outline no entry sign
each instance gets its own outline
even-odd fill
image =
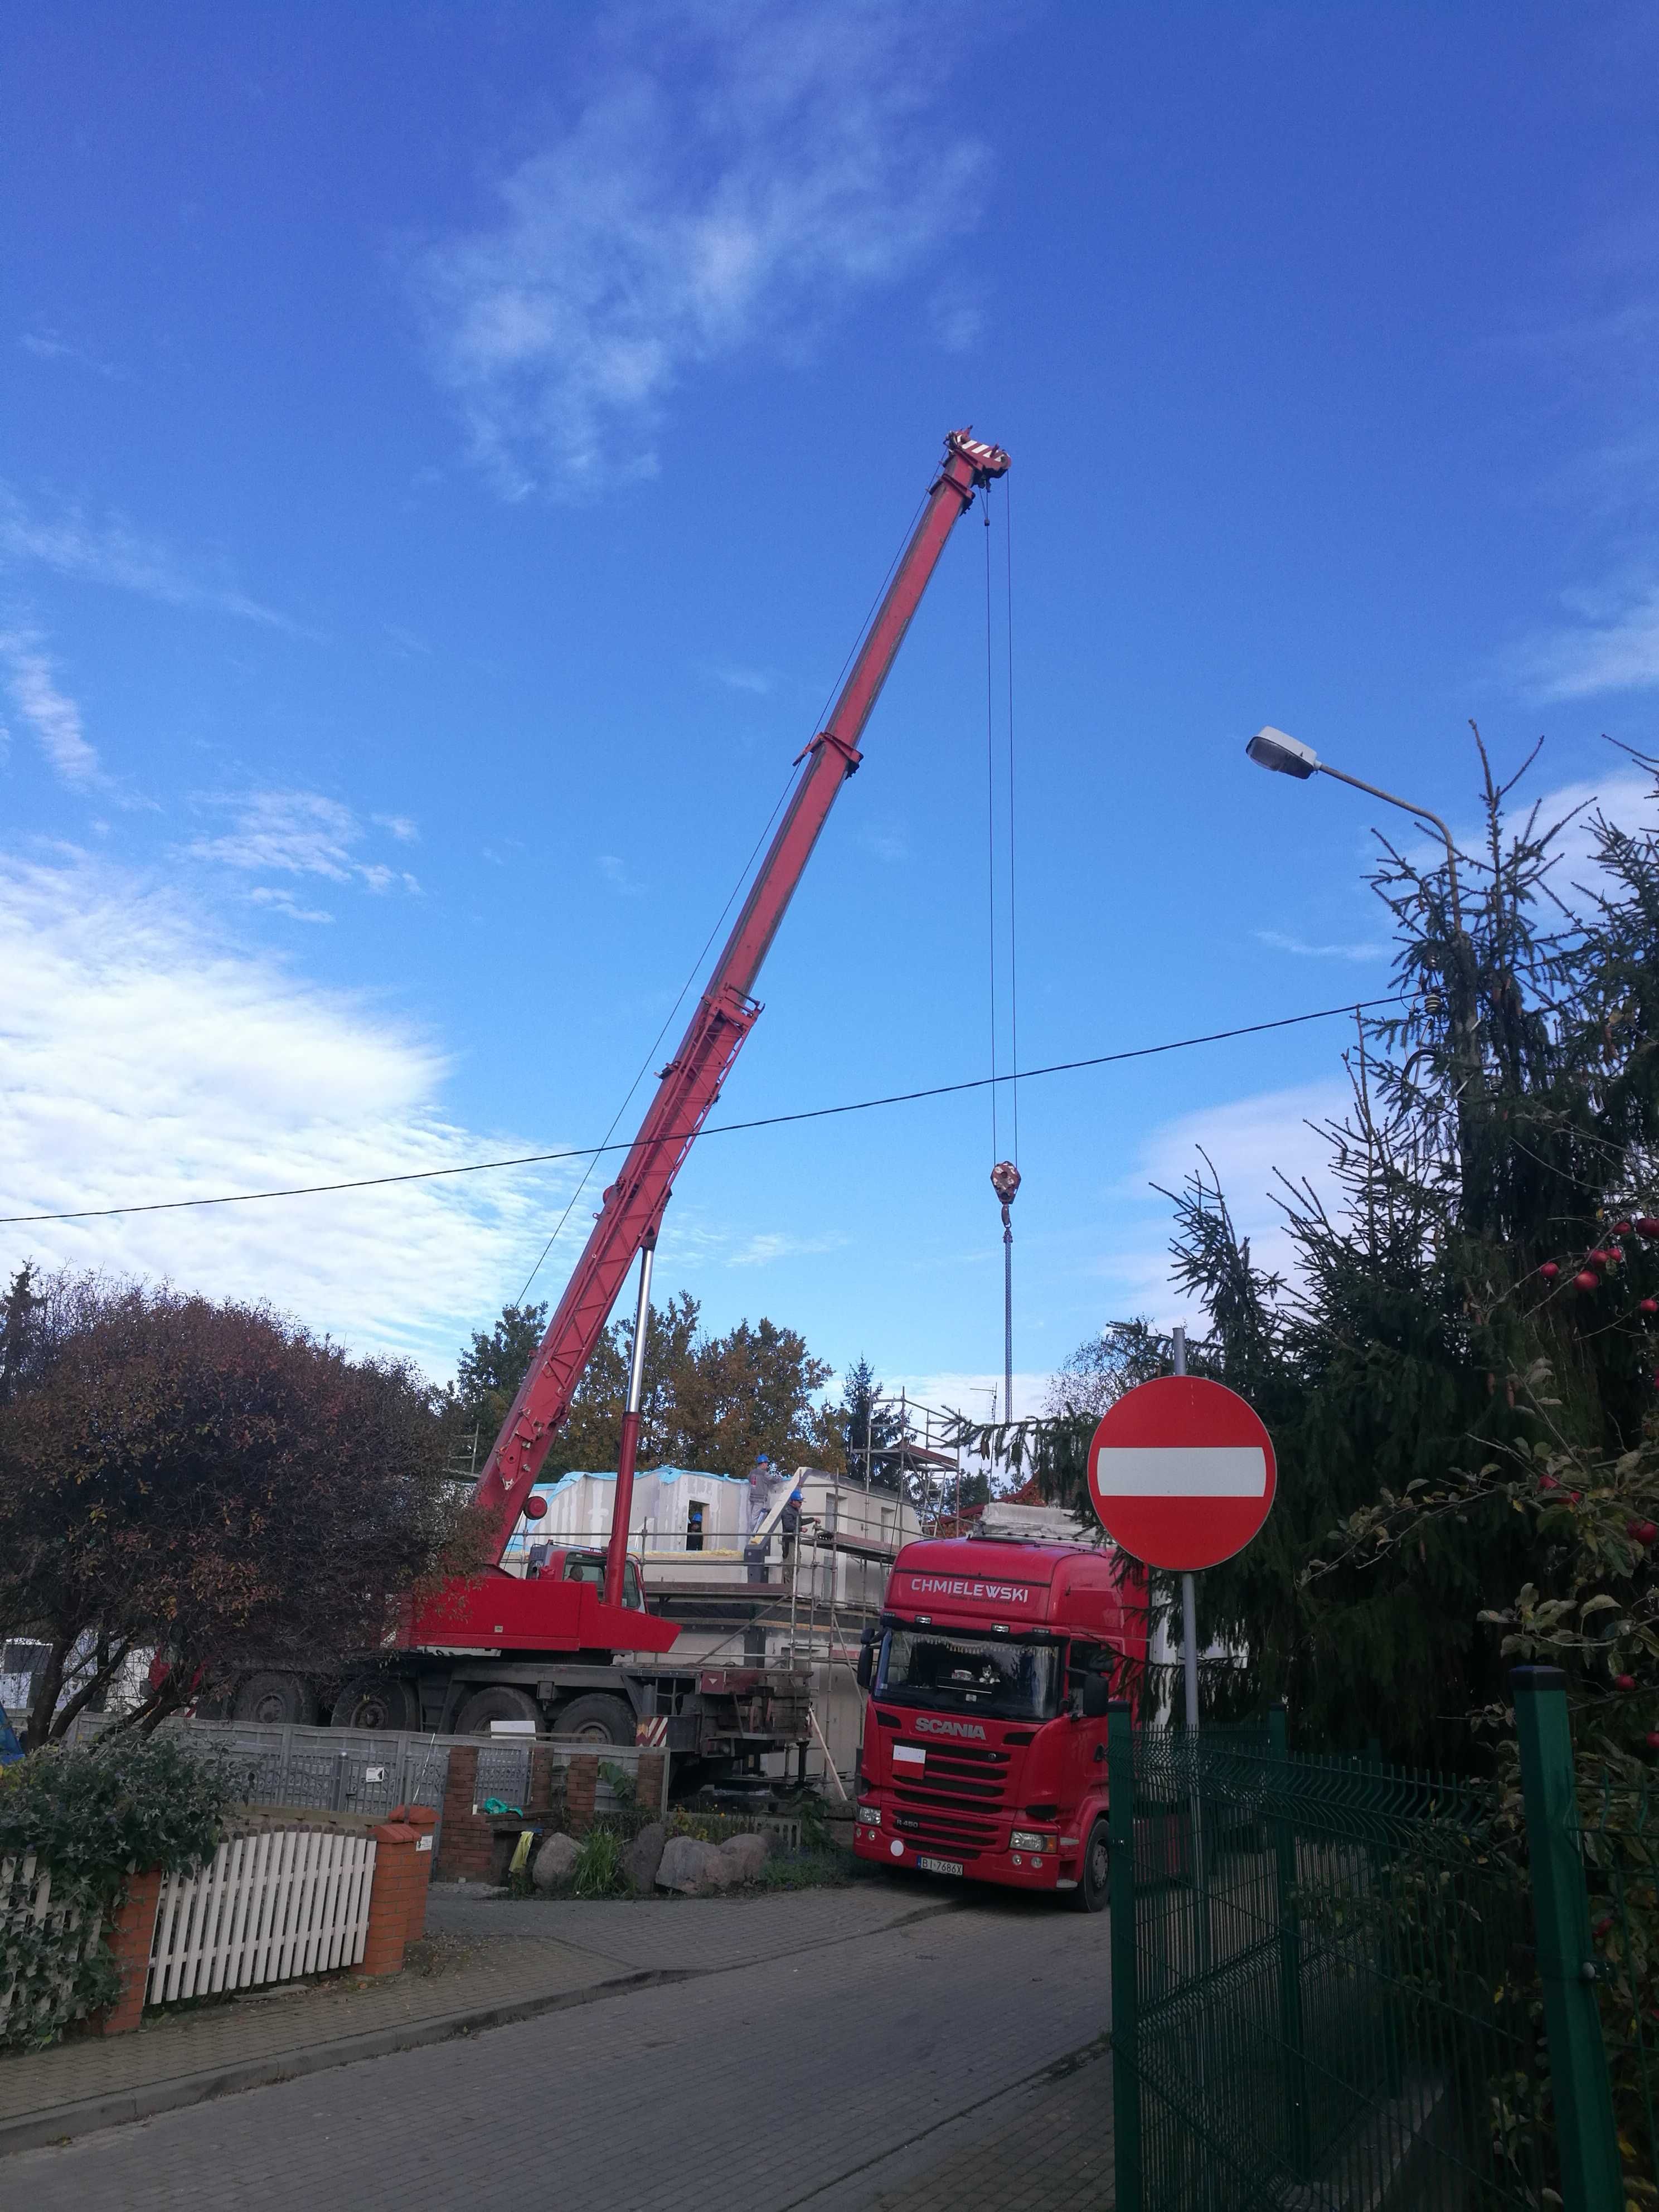
[[[1218,1383],[1194,1376],[1172,1376],[1151,1380],[1126,1393],[1102,1419],[1091,1443],[1088,1465],[1089,1488],[1101,1524],[1124,1550],[1149,1567],[1191,1572],[1214,1565],[1241,1550],[1259,1532],[1272,1506],[1276,1486],[1276,1465],[1269,1433],[1246,1401]]]

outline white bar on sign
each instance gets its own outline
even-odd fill
[[[1097,1462],[1097,1480],[1102,1495],[1124,1497],[1225,1497],[1261,1498],[1266,1494],[1267,1473],[1265,1455],[1259,1446],[1227,1447],[1103,1447]]]

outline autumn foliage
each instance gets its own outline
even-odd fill
[[[401,1362],[355,1359],[265,1308],[70,1275],[36,1284],[27,1268],[12,1283],[0,1342],[0,1632],[40,1638],[50,1649],[29,1719],[32,1742],[58,1733],[135,1656],[154,1650],[169,1662],[136,1715],[143,1726],[249,1663],[326,1666],[381,1639],[391,1600],[423,1577],[471,1561],[461,1498],[442,1479],[442,1429],[429,1385]]]

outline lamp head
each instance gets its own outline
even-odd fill
[[[1247,741],[1247,756],[1259,766],[1302,780],[1310,779],[1322,766],[1314,750],[1273,726],[1265,726]]]

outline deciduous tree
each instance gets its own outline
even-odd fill
[[[477,1546],[461,1496],[441,1479],[442,1428],[430,1386],[403,1363],[356,1359],[263,1308],[66,1275],[46,1282],[27,1318],[21,1377],[0,1410],[0,1627],[49,1645],[29,1721],[33,1743],[59,1733],[136,1651],[157,1648],[171,1663],[138,1714],[150,1726],[191,1692],[250,1662],[316,1666],[380,1642],[392,1601],[424,1576],[471,1565]]]

